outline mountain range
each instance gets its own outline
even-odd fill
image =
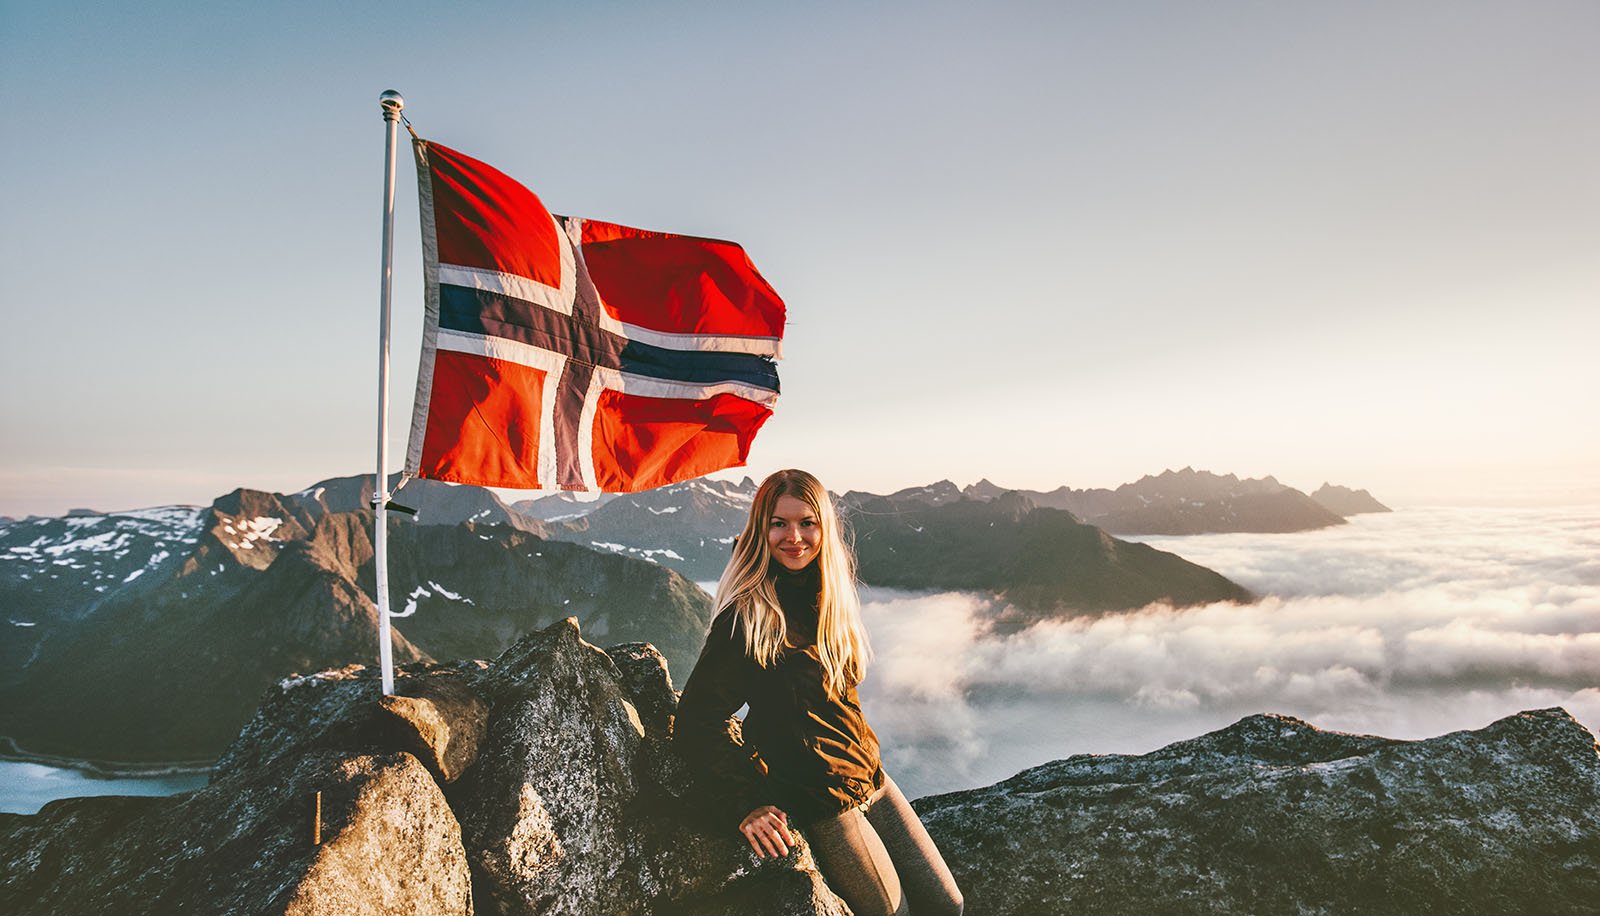
[[[203,507],[178,506],[110,513],[81,510],[60,518],[31,518],[0,524],[0,612],[7,638],[0,641],[0,735],[31,753],[132,763],[210,759],[265,690],[293,673],[372,661],[377,640],[369,477],[327,479],[290,495],[238,489]],[[417,514],[390,514],[390,577],[396,662],[492,657],[525,632],[570,615],[597,637],[655,643],[681,679],[691,668],[712,610],[708,596],[693,584],[718,577],[757,487],[748,477],[740,482],[704,480],[586,502],[563,495],[509,505],[487,489],[411,480],[394,498]],[[1178,605],[1251,600],[1249,592],[1216,573],[1155,548],[1118,539],[1072,510],[1039,502],[1059,495],[1000,490],[985,481],[963,490],[946,481],[882,496],[852,492],[837,498],[856,539],[863,583],[891,588],[977,591],[998,597],[991,624],[1007,631],[1044,619],[1139,607],[1157,601]],[[1292,506],[1304,495],[1271,481],[1243,481],[1184,469],[1111,491],[1069,491],[1112,505],[1135,501],[1168,509],[1168,518],[1205,519],[1205,508],[1237,507],[1262,492]]]
[[[1146,477],[1113,490],[1006,490],[985,479],[964,489],[947,480],[881,495],[850,490],[837,498],[857,531],[878,539],[875,546],[861,540],[861,579],[865,584],[909,588],[971,587],[1002,593],[1036,609],[1063,607],[1115,609],[1141,595],[1157,600],[1166,594],[1159,588],[1136,588],[1125,582],[1100,590],[1091,583],[1095,576],[1167,579],[1178,567],[1161,560],[1167,574],[1141,569],[1135,546],[1101,534],[1135,535],[1302,531],[1346,523],[1343,515],[1388,510],[1367,493],[1326,484],[1312,497],[1271,478],[1245,479],[1186,468]],[[517,503],[515,510],[546,522],[548,535],[669,565],[701,583],[719,578],[757,486],[747,477],[741,482],[699,480],[586,505],[565,494]],[[923,542],[952,546],[937,535],[946,525],[968,525],[970,515],[980,517],[984,531],[1003,536],[930,561],[914,559],[874,514],[883,513],[907,517],[906,530],[934,525],[935,533]],[[1228,589],[1190,577],[1190,584],[1170,596],[1183,604],[1226,598]],[[1061,539],[1069,530],[1077,540],[1072,562],[1060,563]],[[927,513],[923,510],[967,503],[965,510]],[[1082,558],[1097,551],[1103,558],[1099,567],[1088,566]]]
[[[1390,511],[1367,493],[1327,484],[1311,495],[1280,483],[1272,476],[1242,480],[1233,474],[1219,475],[1187,467],[1147,476],[1113,490],[1103,488],[1076,490],[1064,486],[1048,492],[1022,490],[1037,506],[1064,510],[1115,535],[1184,535],[1231,532],[1280,533],[1308,530],[1344,524],[1346,515]],[[1006,491],[985,479],[960,491],[969,498],[992,499]],[[933,485],[939,489],[949,482]]]

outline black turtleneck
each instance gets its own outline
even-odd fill
[[[786,642],[789,647],[802,648],[815,644],[818,624],[818,603],[820,596],[820,578],[819,563],[813,562],[797,571],[790,570],[774,560],[769,563],[769,576],[772,580],[784,616],[787,636]]]
[[[817,562],[792,572],[774,561],[768,568],[786,625],[786,648],[774,664],[763,668],[745,654],[743,633],[734,610],[726,607],[714,620],[698,662],[683,689],[674,727],[675,742],[730,819],[737,821],[764,803],[783,809],[797,827],[858,805],[882,783],[878,740],[862,716],[854,684],[837,697],[828,693],[816,647],[820,574]],[[727,718],[748,702],[741,746],[728,740]]]

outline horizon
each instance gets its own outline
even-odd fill
[[[1358,482],[1325,480],[1311,486],[1287,481],[1274,474],[1249,476],[1229,471],[1184,466],[1146,473],[1108,485],[1079,485],[1069,481],[1043,486],[1013,486],[985,474],[966,481],[943,477],[888,486],[833,486],[825,480],[831,493],[838,495],[853,491],[887,495],[902,490],[949,482],[963,490],[986,480],[1003,490],[1048,492],[1064,487],[1075,490],[1116,489],[1143,479],[1187,471],[1221,477],[1233,476],[1241,481],[1256,480],[1271,477],[1283,485],[1309,495],[1323,484],[1346,487],[1354,491],[1366,491],[1375,499],[1392,510],[1433,508],[1580,509],[1600,506],[1600,488],[1591,493],[1587,499],[1564,498],[1544,501],[1486,497],[1475,500],[1408,502],[1389,499]],[[71,502],[54,511],[7,512],[4,502],[0,500],[0,517],[21,521],[31,518],[57,518],[79,513],[110,515],[168,506],[203,507],[238,489],[286,495],[302,493],[330,480],[374,476],[359,473],[320,477],[301,486],[269,488],[239,484],[221,489],[204,498],[123,505],[112,508],[91,505],[86,502]],[[508,506],[562,494],[561,490],[515,490],[493,487],[483,487]],[[753,473],[743,466],[715,472],[695,479],[738,483],[747,477],[758,483],[766,475]],[[629,495],[592,492],[571,492],[572,496],[597,500],[603,495]],[[472,485],[443,482],[448,486],[468,486]]]
[[[1592,53],[1600,6],[1575,0],[1274,7],[1236,1],[1200,6],[1169,0],[1117,6],[910,4],[704,9],[687,3],[538,10],[499,1],[464,11],[392,4],[327,8],[295,0],[260,10],[188,3],[125,10],[20,0],[0,32],[0,83],[8,89],[7,209],[0,221],[0,385],[0,515],[57,514],[78,506],[201,504],[240,485],[280,493],[373,462],[383,139],[378,93],[398,89],[418,133],[488,162],[534,190],[553,211],[739,242],[788,305],[782,397],[749,456],[750,473],[804,466],[833,488],[883,492],[928,481],[990,478],[1017,489],[1114,487],[1160,469],[1190,466],[1313,489],[1325,481],[1370,491],[1388,506],[1600,504],[1600,426],[1588,422],[1600,384],[1598,251],[1600,59]],[[397,177],[390,447],[403,456],[421,327],[421,260],[414,176],[403,149]]]

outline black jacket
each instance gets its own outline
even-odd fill
[[[684,688],[674,726],[674,742],[722,811],[718,813],[736,823],[756,808],[770,803],[785,812],[794,827],[832,816],[861,803],[883,783],[878,740],[863,718],[854,684],[840,696],[829,696],[815,645],[820,578],[816,562],[795,574],[774,563],[770,573],[785,617],[789,645],[773,665],[763,668],[745,654],[743,632],[733,608],[724,608],[714,621],[701,655]],[[749,710],[743,722],[743,745],[735,744],[728,738],[727,719],[748,702]]]

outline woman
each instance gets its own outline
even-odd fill
[[[719,798],[730,825],[735,822],[759,857],[787,855],[793,826],[805,832],[821,874],[858,916],[878,914],[960,914],[963,900],[940,854],[899,789],[880,767],[878,740],[861,715],[857,691],[870,654],[854,580],[854,559],[827,492],[815,477],[801,470],[780,470],[760,485],[717,591],[717,614],[697,663],[684,688],[676,716],[675,742]],[[726,719],[747,703],[742,745],[729,741]]]

